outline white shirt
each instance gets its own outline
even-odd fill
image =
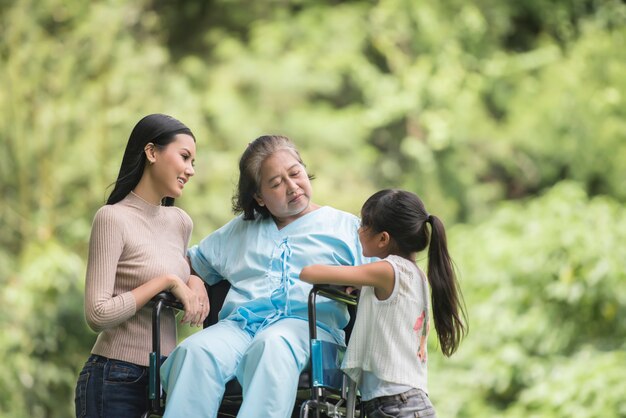
[[[378,300],[372,287],[362,287],[355,325],[347,350],[342,367],[345,373],[360,385],[360,389],[375,386],[369,376],[367,387],[363,387],[364,381],[363,376],[364,372],[372,373],[376,378],[400,389],[404,386],[421,389],[427,393],[427,364],[418,357],[421,337],[427,333],[429,320],[428,309],[429,292],[425,274],[412,262],[399,256],[391,255],[384,259],[393,266],[395,277],[394,288],[390,297],[384,300]]]

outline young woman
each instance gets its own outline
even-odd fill
[[[311,265],[302,269],[299,279],[314,284],[332,284],[362,287],[356,321],[342,367],[345,373],[358,383],[368,418],[391,417],[435,417],[435,412],[427,394],[427,361],[426,340],[429,328],[429,297],[428,282],[431,288],[434,322],[443,354],[449,356],[456,350],[466,329],[461,318],[464,314],[459,298],[458,288],[447,246],[443,223],[435,216],[429,215],[422,202],[414,193],[398,190],[383,190],[370,197],[365,203],[361,211],[362,220],[359,235],[365,257],[378,257],[383,260],[355,267],[345,266]],[[417,254],[428,247],[428,278],[415,264]],[[431,224],[432,237],[426,225]]]
[[[196,152],[195,139],[189,128],[169,115],[153,114],[142,118],[134,128],[128,141],[117,180],[105,206],[99,209],[94,218],[90,241],[85,294],[85,314],[89,326],[99,334],[90,356],[79,376],[75,397],[76,416],[105,418],[122,417],[140,417],[147,409],[148,366],[151,349],[151,309],[146,303],[160,291],[171,291],[186,307],[182,323],[201,325],[208,312],[208,300],[201,280],[191,275],[185,254],[192,229],[192,221],[184,211],[173,206],[174,199],[180,196],[186,184],[194,174],[193,164]],[[176,345],[176,331],[174,313],[169,310],[164,312],[161,334],[163,355],[167,355]]]

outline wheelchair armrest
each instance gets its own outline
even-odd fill
[[[358,296],[344,291],[345,287],[344,286],[328,285],[318,285],[313,286],[312,292],[336,301],[344,303],[348,305],[357,306]]]
[[[169,292],[160,292],[151,299],[152,302],[156,304],[156,303],[161,302],[162,305],[165,306],[180,310],[183,310],[184,308],[183,304],[177,300],[173,294]]]
[[[317,339],[316,300],[317,295],[320,295],[336,301],[344,303],[349,306],[356,306],[358,301],[358,296],[347,293],[337,286],[325,285],[314,285],[309,294],[308,303],[309,335],[311,340]]]

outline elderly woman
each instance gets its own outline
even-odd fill
[[[187,338],[172,353],[162,367],[162,382],[168,396],[165,417],[216,417],[226,382],[236,377],[243,387],[243,401],[238,417],[289,417],[294,406],[299,374],[307,364],[309,356],[307,310],[307,296],[312,286],[298,279],[301,268],[309,264],[358,265],[364,262],[358,236],[359,219],[351,214],[313,203],[310,178],[298,152],[288,138],[280,136],[261,136],[248,145],[240,160],[240,175],[237,193],[233,201],[234,212],[243,214],[208,236],[187,252],[193,271],[210,285],[227,279],[231,286],[216,324]],[[318,302],[319,338],[342,343],[344,327],[348,320],[347,310],[338,303],[324,299]]]

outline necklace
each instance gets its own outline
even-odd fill
[[[143,198],[133,191],[130,192],[130,193],[147,204],[151,206],[155,206],[156,207],[161,206],[161,203],[157,204],[152,203],[147,201],[148,200],[143,199]]]

